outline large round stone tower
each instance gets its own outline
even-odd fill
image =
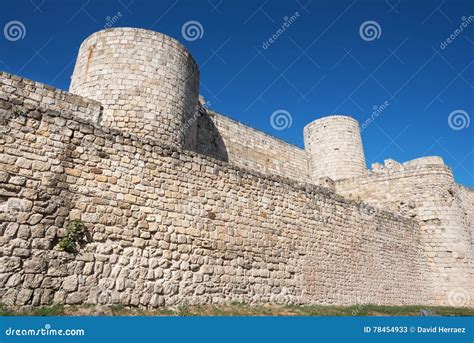
[[[195,138],[195,117],[198,106],[199,86],[199,68],[187,49],[174,39],[157,32],[133,28],[113,28],[94,33],[83,42],[80,48],[70,86],[70,92],[101,102],[104,108],[101,124],[142,136],[155,139],[180,147],[193,146]]]
[[[360,131],[358,122],[351,117],[339,115],[335,115],[322,118],[309,123],[304,129],[304,134],[305,150],[310,154],[310,168],[313,181],[326,177],[336,180],[360,176],[365,174],[366,170],[365,157],[363,149]]]

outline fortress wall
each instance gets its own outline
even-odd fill
[[[474,276],[472,268],[473,259],[472,234],[472,221],[465,210],[472,207],[472,198],[466,197],[454,181],[450,169],[437,161],[433,164],[425,164],[429,159],[418,159],[401,165],[393,161],[388,161],[389,169],[371,172],[370,176],[343,180],[336,182],[336,192],[351,199],[358,199],[397,213],[405,215],[419,221],[423,248],[428,259],[429,273],[422,277],[430,279],[434,303],[448,305],[472,305],[474,298]]]
[[[226,157],[228,162],[237,166],[254,170],[267,175],[277,175],[307,182],[309,178],[309,163],[308,156],[305,150],[280,140],[248,126],[212,111],[207,110],[211,122],[207,125],[201,121],[198,125],[198,152],[206,154],[218,158]],[[221,146],[211,143],[216,141],[215,135],[219,135],[221,140]],[[214,128],[214,131],[209,127],[210,125]],[[209,152],[210,146],[213,151]]]
[[[11,112],[15,113],[17,105],[20,103],[28,110],[34,109],[39,106],[43,106],[53,111],[73,111],[76,117],[97,123],[100,119],[102,115],[101,103],[93,100],[72,94],[44,84],[3,72],[0,72],[0,90],[1,100],[5,105],[8,98],[12,103]],[[0,119],[6,117],[6,111],[0,112]]]
[[[116,128],[141,136],[159,140],[171,145],[193,147],[195,143],[195,125],[185,128],[185,123],[196,115],[198,107],[199,83],[199,69],[191,54],[177,40],[157,32],[133,28],[113,28],[97,32],[88,37],[81,45],[71,80],[70,91],[75,94],[88,97],[101,102],[104,107],[104,114],[101,122],[105,126]]]
[[[458,191],[462,200],[462,204],[463,206],[464,212],[467,217],[468,226],[471,230],[471,242],[473,245],[473,251],[474,249],[474,189],[462,185],[458,185]]]
[[[0,101],[1,109],[9,112],[1,128],[0,147],[0,297],[5,304],[100,303],[155,307],[164,304],[220,303],[229,301],[339,304],[372,303],[399,305],[427,303],[428,299],[425,282],[426,264],[419,248],[420,234],[417,222],[386,212],[368,216],[362,204],[344,199],[326,189],[298,183],[285,178],[268,177],[196,154],[82,121],[65,109],[59,115],[46,106],[38,111],[26,109],[25,102],[37,92],[33,91],[22,99],[17,91],[15,103],[25,111],[12,114],[10,102]],[[82,218],[91,235],[76,255],[58,251],[57,244],[70,220]]]

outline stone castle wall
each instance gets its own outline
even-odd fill
[[[458,192],[462,201],[465,215],[466,215],[468,226],[471,230],[471,236],[473,247],[474,245],[474,189],[462,185],[458,185]]]
[[[201,117],[198,123],[198,152],[226,161],[237,166],[254,170],[267,175],[277,175],[301,181],[308,181],[309,177],[309,157],[305,150],[280,140],[213,111],[207,111],[208,116]]]
[[[154,307],[166,304],[221,303],[230,301],[329,304],[339,305],[365,303],[390,304],[472,305],[474,299],[473,244],[474,190],[456,184],[450,170],[439,157],[425,157],[401,164],[389,159],[367,171],[358,123],[352,118],[338,115],[316,120],[304,127],[305,149],[295,147],[198,105],[199,71],[189,52],[174,39],[146,30],[119,28],[94,33],[81,45],[70,90],[86,98],[1,72],[0,78],[0,297],[8,304],[22,305],[96,303]],[[57,248],[68,224],[75,219],[83,220],[90,232],[77,254],[62,252]]]
[[[1,215],[0,220],[0,296],[6,304],[99,303],[154,307],[166,304],[220,303],[233,301],[260,302],[340,304],[371,303],[399,305],[431,302],[426,282],[427,264],[420,248],[420,230],[416,221],[383,211],[367,216],[364,204],[344,199],[330,190],[280,177],[271,177],[202,155],[104,127],[77,117],[67,104],[81,102],[82,98],[71,96],[64,106],[57,100],[55,110],[41,97],[42,87],[32,88],[31,83],[1,75],[2,122],[0,144]],[[57,245],[68,223],[77,218],[83,220],[91,234],[77,255],[59,251]]]
[[[427,157],[400,164],[392,160],[387,160],[384,166],[376,165],[374,170],[369,171],[369,176],[336,181],[336,192],[350,199],[355,199],[369,203],[380,208],[412,218],[419,222],[423,250],[428,258],[428,265],[430,273],[423,277],[430,279],[431,290],[433,298],[438,304],[449,305],[456,301],[450,298],[463,297],[467,299],[467,304],[472,306],[474,290],[473,248],[472,241],[472,191],[464,187],[460,188],[454,181],[451,170],[438,157]]]

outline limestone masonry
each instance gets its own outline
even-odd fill
[[[401,164],[391,159],[367,169],[358,122],[347,116],[336,115],[315,120],[304,128],[305,149],[300,149],[205,108],[199,98],[199,69],[193,58],[179,42],[160,33],[130,28],[114,28],[94,33],[81,44],[69,92],[5,73],[0,73],[0,293],[2,304],[24,306],[58,303],[121,304],[127,306],[154,307],[165,305],[243,302],[254,303],[336,304],[344,305],[368,303],[392,305],[418,304],[431,305],[474,306],[473,236],[474,218],[474,190],[456,183],[451,172],[440,157],[424,157]],[[88,230],[76,252],[61,251],[58,245],[71,221],[80,219]]]

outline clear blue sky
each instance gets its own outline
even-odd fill
[[[453,169],[457,182],[474,187],[474,122],[474,62],[474,17],[474,1],[373,0],[281,1],[178,0],[152,1],[126,0],[116,1],[15,0],[1,3],[0,23],[3,34],[0,38],[0,69],[67,90],[79,45],[90,34],[101,29],[116,15],[113,26],[138,27],[162,32],[178,39],[191,51],[201,68],[201,92],[215,110],[298,146],[303,146],[302,129],[308,122],[323,116],[333,114],[350,114],[362,123],[371,116],[375,106],[389,105],[362,131],[368,165],[391,157],[401,162],[422,156],[440,154]],[[182,25],[191,20],[199,22],[204,30],[201,38],[189,41],[182,36]],[[291,126],[277,131],[271,124],[271,114],[278,110],[289,111],[292,121]],[[7,40],[3,31],[6,24],[14,20],[22,23],[27,31],[17,40]],[[378,23],[375,36],[360,34],[360,26],[369,20]],[[291,23],[265,50],[263,45],[285,22],[285,16]],[[454,119],[449,126],[448,117],[454,111]],[[443,44],[452,34],[453,41]]]

